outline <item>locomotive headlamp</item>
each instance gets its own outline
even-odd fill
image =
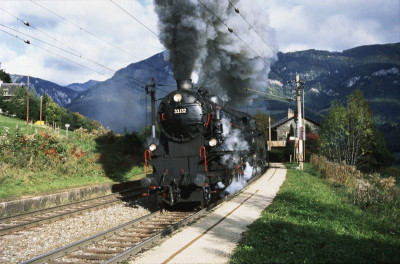
[[[149,147],[149,150],[153,152],[153,150],[154,152],[157,148],[156,144],[152,143]]]
[[[211,138],[213,139],[209,140],[209,146],[213,147],[217,145],[217,140],[215,138]]]
[[[173,100],[176,102],[181,102],[182,98],[182,95],[178,93],[174,95]]]

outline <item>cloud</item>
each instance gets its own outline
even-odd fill
[[[10,73],[29,75],[49,80],[61,84],[68,84],[74,82],[84,82],[90,79],[105,80],[114,74],[113,70],[117,70],[131,63],[144,59],[164,50],[157,36],[159,32],[157,25],[158,21],[152,0],[112,0],[127,12],[147,26],[149,30],[131,17],[109,0],[78,0],[72,1],[36,0],[32,1],[14,0],[12,1],[0,1],[0,32],[0,61],[3,69]],[[270,16],[257,19],[254,15],[255,11],[249,6],[239,6],[241,13],[254,25],[258,23],[269,23],[274,31],[277,46],[283,52],[310,49],[340,51],[362,45],[400,42],[400,2],[396,0],[377,1],[373,0],[330,0],[326,1],[308,0],[257,0]],[[270,52],[262,42],[252,44],[257,53]],[[236,23],[245,24],[237,14],[234,18],[227,17],[227,22],[237,29]],[[232,49],[241,47],[239,42],[230,41],[219,45],[229,45]],[[27,21],[34,27],[26,27],[22,21]],[[247,5],[248,0],[242,0],[238,5]],[[22,41],[28,38],[32,44],[28,45]],[[259,39],[255,36],[248,41]],[[54,46],[44,44],[42,40]],[[58,14],[61,18],[51,12]]]
[[[306,0],[298,1],[258,0],[270,14],[271,26],[275,28],[280,49],[283,52],[308,49],[318,49],[334,51],[340,51],[362,45],[392,43],[399,42],[400,22],[400,2],[396,0],[377,1],[371,0],[347,0],[325,1]]]
[[[150,1],[115,1],[121,8],[108,1],[80,1],[39,1],[35,3],[27,1],[1,1],[0,6],[0,23],[10,28],[0,27],[0,29],[8,31],[12,36],[0,31],[1,43],[2,47],[7,47],[8,52],[22,56],[11,56],[4,53],[4,48],[0,54],[2,65],[8,72],[34,76],[53,81],[60,84],[68,84],[74,82],[83,82],[89,79],[103,80],[109,78],[114,74],[113,70],[117,70],[129,64],[147,58],[164,49],[155,35],[126,13],[129,13],[157,34],[157,19]],[[12,37],[16,35],[23,39],[29,39],[32,45],[26,45],[20,38]],[[31,27],[26,27],[21,21],[29,21]]]

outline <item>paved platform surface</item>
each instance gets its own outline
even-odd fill
[[[241,233],[245,231],[248,225],[260,217],[261,212],[271,203],[281,185],[284,181],[286,176],[286,170],[282,163],[273,163],[271,168],[252,185],[240,194],[228,202],[222,204],[211,213],[192,225],[187,227],[173,235],[157,246],[139,255],[133,260],[129,262],[130,264],[143,263],[216,263],[228,263],[231,255],[241,237]]]

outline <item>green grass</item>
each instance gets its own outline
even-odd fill
[[[46,127],[28,124],[28,126],[25,121],[11,117],[5,116],[1,114],[0,115],[0,135],[10,134],[15,135],[18,129],[18,133],[23,134],[34,134],[37,132],[47,131],[47,127]],[[60,129],[58,134],[65,136],[66,134],[66,130],[64,129]],[[71,133],[71,131],[68,132]]]
[[[118,137],[110,132],[105,131],[99,134],[69,131],[68,139],[65,135],[65,130],[61,130],[59,133],[47,127],[25,125],[24,121],[0,115],[0,135],[4,135],[7,127],[7,136],[1,138],[0,149],[0,201],[14,199],[23,196],[37,195],[51,193],[71,188],[98,184],[127,181],[137,179],[143,176],[144,170],[143,166],[142,149],[133,147],[139,142],[136,135],[128,133]],[[18,124],[18,134],[16,128]]]
[[[398,210],[384,216],[378,212],[364,211],[353,205],[349,200],[345,189],[334,184],[330,184],[324,180],[319,178],[317,172],[313,170],[309,164],[305,164],[304,172],[288,168],[287,178],[271,205],[265,209],[260,218],[249,226],[249,230],[245,232],[239,245],[235,251],[230,263],[398,263],[400,259],[400,214]]]

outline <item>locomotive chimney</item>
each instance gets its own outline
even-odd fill
[[[189,90],[191,90],[193,87],[192,80],[190,79],[181,79],[183,80],[179,80],[175,81],[177,82],[177,89],[180,90],[184,89]]]

